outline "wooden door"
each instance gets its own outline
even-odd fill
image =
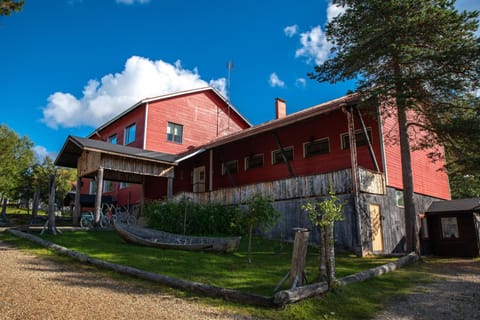
[[[205,192],[205,183],[206,179],[205,174],[205,166],[200,166],[202,167],[197,167],[193,169],[193,192]]]
[[[382,227],[380,207],[378,204],[370,204],[369,209],[371,222],[372,238],[372,248],[374,252],[383,252],[384,249],[383,244],[383,240]]]

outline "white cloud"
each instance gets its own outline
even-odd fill
[[[322,63],[327,60],[332,44],[327,41],[325,33],[322,30],[320,26],[317,26],[308,31],[300,34],[300,40],[302,47],[296,50],[296,57],[307,57],[307,63],[309,63],[313,60],[317,65]]]
[[[217,88],[225,97],[225,78],[215,79],[208,82],[202,80],[196,68],[190,70],[182,68],[180,61],[170,64],[161,60],[153,61],[143,57],[133,56],[126,61],[124,69],[119,73],[105,75],[99,80],[89,80],[84,88],[82,97],[78,98],[70,93],[56,92],[49,96],[47,106],[43,108],[43,122],[48,126],[55,129],[59,127],[67,127],[90,126],[95,127],[107,121],[140,100],[148,97],[152,97],[179,91],[209,86]]]
[[[304,88],[306,85],[306,79],[302,78],[298,78],[297,80],[296,78],[295,84],[297,87]]]
[[[57,157],[57,153],[49,152],[47,150],[44,146],[34,146],[33,149],[34,154],[39,163],[42,163],[47,156],[51,158],[51,159],[55,159]]]
[[[331,22],[333,19],[339,15],[344,13],[346,9],[344,7],[336,5],[330,2],[327,8],[327,22]]]
[[[291,38],[292,37],[296,34],[297,34],[298,30],[298,25],[295,24],[295,25],[288,26],[284,28],[284,32],[286,36]]]
[[[119,4],[131,5],[136,3],[141,4],[145,4],[150,2],[150,0],[116,0],[116,3]]]
[[[271,75],[270,73],[269,83],[271,87],[281,87],[281,88],[285,87],[285,83],[278,77],[276,73],[272,73]]]

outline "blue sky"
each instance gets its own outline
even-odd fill
[[[330,47],[324,36],[324,27],[328,17],[339,12],[325,0],[261,0],[223,1],[121,0],[26,0],[23,11],[0,19],[0,108],[1,112],[0,123],[7,125],[19,134],[28,136],[35,145],[35,150],[40,158],[47,154],[55,158],[68,135],[86,136],[95,128],[141,99],[181,90],[211,85],[226,93],[227,61],[233,61],[234,68],[231,74],[231,103],[253,124],[259,124],[274,118],[274,98],[279,97],[287,100],[287,114],[344,95],[354,84],[320,84],[307,78],[316,63],[322,63]],[[459,9],[480,10],[480,0],[462,0],[456,2]]]

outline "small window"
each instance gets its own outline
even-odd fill
[[[103,186],[103,192],[112,192],[113,190],[113,182],[111,181],[105,180]]]
[[[131,125],[125,129],[124,145],[127,145],[132,143],[135,141],[136,129],[136,124],[133,124]]]
[[[360,146],[367,145],[368,143],[363,130],[357,130],[355,133],[356,146],[358,147]],[[350,142],[348,133],[345,133],[341,135],[342,147],[342,149],[349,149],[350,147]],[[367,127],[367,134],[370,141],[371,143],[372,139],[372,136],[371,129]]]
[[[120,182],[119,187],[120,189],[124,189],[130,186],[131,184],[127,182]]]
[[[263,154],[260,154],[251,156],[245,158],[245,170],[247,170],[255,168],[259,168],[263,167],[264,163],[264,156]]]
[[[441,220],[442,234],[442,238],[445,239],[455,239],[459,238],[459,233],[458,229],[457,218],[455,217],[442,217]]]
[[[183,126],[178,124],[168,122],[167,127],[167,141],[169,141],[177,143],[182,143],[183,137]]]
[[[404,202],[403,191],[401,190],[395,190],[395,195],[396,203],[397,207],[404,207]]]
[[[108,142],[112,144],[117,144],[117,134],[114,134],[109,137],[108,138]]]
[[[239,173],[238,172],[238,161],[236,160],[232,160],[234,161],[230,161],[223,163],[222,164],[222,175],[235,174]]]
[[[89,189],[89,194],[96,194],[97,187],[96,182],[95,180],[90,180]]]
[[[324,139],[320,139],[305,143],[304,144],[304,156],[305,158],[317,155],[326,154],[330,152],[329,142],[329,138],[322,138]]]
[[[277,164],[284,163],[284,158],[283,158],[281,150],[276,150],[272,152],[272,164]],[[293,147],[289,147],[287,148],[283,148],[284,154],[287,161],[293,161],[294,157],[294,149]]]

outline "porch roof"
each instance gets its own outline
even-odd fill
[[[66,141],[55,161],[55,165],[72,168],[77,168],[77,161],[84,151],[91,151],[134,159],[143,160],[156,163],[170,165],[175,165],[176,156],[171,154],[156,152],[133,147],[110,143],[102,141],[73,136],[69,136]]]
[[[476,211],[480,210],[480,198],[469,198],[467,199],[463,199],[444,201],[436,201],[432,203],[425,213],[429,214],[439,213],[456,212],[469,212]]]

